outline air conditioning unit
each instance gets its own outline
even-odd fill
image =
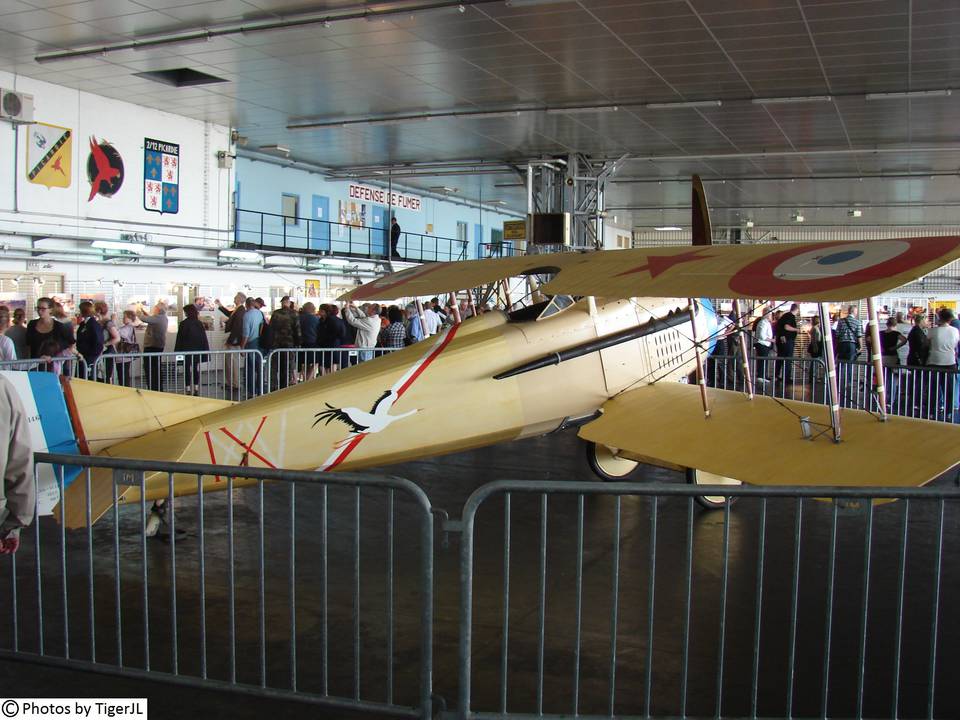
[[[33,95],[27,94],[4,88],[0,88],[0,119],[8,120],[14,123],[30,123],[34,122],[34,116]]]

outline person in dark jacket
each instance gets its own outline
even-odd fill
[[[399,255],[398,247],[401,234],[401,227],[397,221],[396,217],[392,217],[391,222],[390,238],[391,248],[391,259],[395,258],[400,260],[404,259]]]
[[[326,347],[335,348],[350,344],[348,326],[339,315],[339,309],[334,303],[327,307],[327,315],[325,323],[325,333]],[[347,352],[331,352],[324,355],[323,364],[325,372],[333,372],[347,364]]]
[[[224,382],[226,391],[230,394],[239,392],[240,376],[239,354],[243,332],[243,319],[245,311],[246,294],[238,292],[234,299],[234,310],[230,311],[218,304],[218,310],[227,317],[224,329],[228,336],[225,342],[226,349],[236,352],[228,353],[224,359]]]
[[[103,328],[95,314],[93,302],[85,300],[79,304],[80,318],[76,336],[76,350],[83,358],[86,364],[86,377],[94,380],[94,366],[104,349],[104,337]]]
[[[209,355],[193,353],[209,353],[209,344],[205,329],[199,318],[199,314],[195,305],[190,304],[184,307],[185,319],[179,324],[175,345],[175,351],[188,353],[184,358],[186,394],[200,396],[200,364],[209,360]]]
[[[912,400],[908,406],[912,408],[914,417],[925,417],[926,403],[924,396],[924,390],[929,390],[929,374],[925,371],[918,369],[927,364],[929,353],[930,343],[926,330],[928,324],[926,315],[918,314],[913,317],[913,326],[907,337],[908,347],[907,366],[911,368],[912,381],[911,385],[912,395]]]
[[[298,372],[302,381],[312,380],[316,375],[318,365],[316,352],[320,319],[317,314],[316,308],[312,302],[306,302],[302,307],[299,313],[299,318],[301,337],[301,347],[305,349],[298,354]]]
[[[285,388],[289,385],[291,365],[295,355],[288,350],[302,347],[300,320],[288,295],[281,298],[281,308],[275,311],[271,315],[269,326],[271,342],[271,349],[280,351],[272,354],[271,367],[272,390],[277,390]]]

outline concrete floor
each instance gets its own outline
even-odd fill
[[[296,633],[290,615],[290,487],[268,486],[264,489],[265,529],[264,681],[271,688],[291,688],[291,636],[296,638],[296,683],[298,691],[383,702],[388,698],[387,667],[393,667],[393,702],[410,705],[417,701],[419,649],[419,539],[412,505],[398,493],[394,498],[393,662],[387,661],[387,494],[373,489],[360,492],[359,623],[354,625],[354,490],[330,488],[325,522],[321,489],[301,487],[296,495]],[[687,501],[663,499],[659,507],[651,700],[654,715],[714,716],[717,696],[724,513],[694,510],[686,704],[682,698],[683,629],[686,615]],[[570,432],[389,468],[391,474],[411,479],[455,519],[472,490],[494,479],[589,480],[582,445]],[[5,661],[0,662],[0,694],[62,696],[148,696],[152,717],[180,717],[185,706],[212,716],[259,717],[266,711],[341,717],[342,711],[318,712],[316,707]],[[644,498],[624,498],[620,504],[614,709],[617,714],[643,714],[645,707],[651,502]],[[612,497],[585,500],[579,713],[610,712],[614,542],[618,506]],[[553,713],[573,713],[575,649],[577,498],[560,496],[548,500],[542,710]],[[512,498],[507,710],[536,712],[538,690],[540,497],[515,494]],[[743,499],[731,508],[721,712],[726,716],[746,716],[751,710],[760,502]],[[769,501],[757,680],[758,714],[787,715],[793,576],[795,502]],[[807,500],[803,505],[793,696],[794,716],[819,715],[822,699],[831,505]],[[864,716],[891,717],[899,550],[904,504],[879,505],[874,512],[863,701]],[[910,507],[899,707],[902,718],[927,715],[937,507],[916,502]],[[844,509],[840,514],[830,661],[828,715],[838,717],[856,714],[863,592],[865,513]],[[503,499],[496,497],[478,515],[474,584],[473,711],[499,710],[503,612]],[[260,684],[258,494],[255,488],[235,492],[236,676],[241,683]],[[204,542],[208,676],[226,681],[230,676],[226,496],[206,496]],[[459,541],[437,532],[435,551],[434,687],[450,707],[456,707],[459,604]],[[176,543],[177,670],[183,675],[200,675],[199,536],[195,501],[178,501],[177,523],[188,534]],[[960,587],[954,549],[960,536],[960,515],[946,505],[937,661],[935,717],[960,717],[960,705],[948,680],[960,653],[960,624],[949,621]],[[146,663],[139,508],[123,508],[120,522],[122,645],[125,665],[142,669]],[[172,670],[171,545],[152,539],[147,545],[150,668]],[[117,663],[113,523],[105,518],[93,531],[96,657],[100,663]],[[62,658],[65,644],[58,526],[46,519],[41,525],[44,651]],[[86,533],[67,535],[67,582],[70,655],[91,658]],[[38,650],[36,568],[32,538],[17,556],[19,649]],[[0,607],[0,648],[12,647],[11,605]],[[679,474],[645,468],[637,478],[681,482]],[[327,533],[327,603],[322,595],[323,527]],[[9,588],[10,561],[2,559],[0,577]],[[359,660],[354,653],[354,633],[359,634]]]

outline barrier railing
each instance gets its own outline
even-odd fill
[[[465,503],[461,528],[458,718],[555,717],[949,717],[955,708],[955,692],[936,677],[956,661],[952,647],[941,643],[941,605],[949,607],[943,564],[945,528],[955,527],[957,487],[909,488],[766,488],[618,483],[499,481],[479,487]],[[724,496],[723,523],[699,522],[694,498],[702,494]],[[472,689],[479,683],[484,697],[475,703]],[[486,552],[476,557],[480,531]],[[901,500],[874,507],[875,498]],[[479,648],[473,633],[483,627]]]
[[[293,218],[278,214],[238,209],[236,215],[235,247],[268,251],[281,250],[300,254],[337,255],[371,258],[386,258],[390,250],[390,229],[348,224],[302,217]],[[417,262],[466,260],[468,242],[456,239],[402,231],[397,245],[400,258]]]
[[[960,387],[957,370],[898,365],[884,367],[884,386],[886,390],[886,410],[888,414],[948,422],[960,421],[958,396]],[[826,404],[825,364],[820,358],[800,357],[786,358],[777,356],[759,357],[751,355],[749,359],[751,375],[756,381],[755,392],[776,397]],[[839,403],[843,407],[874,411],[879,411],[875,390],[874,365],[866,362],[837,362]],[[744,392],[745,386],[739,356],[713,355],[707,359],[707,382],[710,387]]]
[[[339,348],[279,348],[270,351],[266,359],[264,387],[270,392],[313,379],[319,375],[332,373],[390,353],[400,348],[380,348],[343,347]]]
[[[91,369],[82,356],[70,355],[71,356],[55,357],[48,361],[28,359],[18,360],[0,361],[0,371],[45,371],[72,377],[78,377],[85,378],[89,377]]]
[[[433,524],[429,499],[416,485],[402,478],[322,474],[246,467],[169,463],[68,455],[36,454],[37,468],[52,464],[62,498],[65,485],[79,483],[83,491],[66,499],[86,504],[86,527],[69,532],[49,518],[41,518],[22,534],[20,551],[0,563],[4,597],[0,607],[0,656],[24,658],[103,672],[119,672],[192,686],[225,688],[268,697],[291,696],[345,709],[421,718],[431,717],[433,586]],[[142,493],[145,476],[158,473],[166,499],[161,545],[146,541],[153,514],[144,500],[113,508],[98,524],[91,523],[90,493],[93,482],[112,481],[115,501],[118,489],[132,486]],[[195,477],[197,495],[173,500],[175,478]],[[226,492],[205,492],[203,478],[217,477]],[[64,467],[80,469],[73,480]]]
[[[114,384],[184,395],[193,395],[226,400],[245,400],[264,393],[264,357],[259,350],[230,350],[191,351],[125,354],[103,354],[94,362],[94,379]]]

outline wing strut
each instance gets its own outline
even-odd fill
[[[830,317],[825,304],[818,303],[819,309],[823,350],[827,365],[825,385],[828,396],[827,400],[830,411],[830,416],[834,442],[839,444],[841,437],[840,410],[835,358]]]
[[[696,308],[693,297],[688,298],[692,341],[695,353],[696,363],[696,377],[700,390],[701,399],[705,418],[710,419],[710,410],[706,387],[706,380],[703,365],[702,349],[698,342],[696,320]]]
[[[744,318],[740,312],[740,305],[738,299],[734,299],[732,308],[736,324],[745,388],[749,399],[753,399],[754,393],[753,379],[751,374],[748,350],[746,336],[746,329],[744,326]]]
[[[874,296],[867,299],[868,322],[871,343],[871,358],[874,370],[874,389],[878,402],[879,420],[884,423],[887,419],[886,406],[886,395],[879,334],[879,327]]]

